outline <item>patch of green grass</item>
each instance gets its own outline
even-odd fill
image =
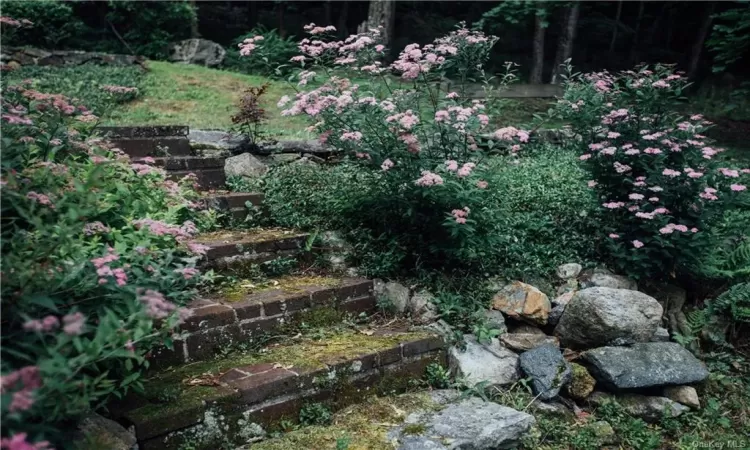
[[[212,69],[194,65],[186,65],[157,61],[148,61],[149,70],[143,83],[143,95],[139,99],[118,108],[116,120],[111,120],[112,124],[123,125],[151,125],[184,124],[196,129],[229,129],[232,125],[230,117],[235,111],[238,102],[246,88],[269,83],[270,86],[260,105],[268,111],[268,134],[276,138],[299,139],[309,139],[313,136],[305,131],[306,121],[300,117],[284,117],[280,115],[281,110],[276,104],[281,97],[294,91],[287,82],[271,80],[265,77],[248,75]]]

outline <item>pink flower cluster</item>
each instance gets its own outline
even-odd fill
[[[27,433],[17,433],[8,438],[4,438],[0,439],[0,449],[5,450],[55,450],[48,441],[41,441],[33,443],[27,441]]]
[[[27,193],[26,198],[40,204],[47,206],[51,209],[55,209],[55,206],[49,196],[32,191]]]
[[[336,28],[333,26],[327,26],[323,27],[314,25],[316,23],[311,23],[303,27],[305,31],[312,35],[322,34],[328,32],[335,32]]]
[[[529,133],[526,131],[517,129],[517,128],[510,126],[496,130],[492,135],[497,139],[507,141],[511,141],[516,138],[523,143],[528,142],[529,138]]]
[[[205,255],[207,252],[211,247],[199,243],[193,242],[188,242],[187,245],[188,251],[191,253],[199,255]]]
[[[390,159],[386,159],[381,165],[381,169],[385,172],[386,172],[392,168],[395,164]]]
[[[685,233],[688,232],[688,226],[670,223],[665,226],[659,229],[660,234],[671,234],[675,231],[681,232]],[[695,234],[698,230],[697,228],[693,228],[690,231]]]
[[[39,367],[35,366],[25,366],[20,369],[3,376],[0,381],[0,393],[4,394],[11,390],[19,389],[13,393],[11,402],[8,409],[10,413],[29,410],[34,404],[33,391],[41,387],[42,383]]]
[[[178,240],[186,239],[191,237],[197,232],[197,228],[192,221],[185,221],[182,226],[171,225],[161,221],[148,218],[133,221],[134,226],[139,229],[146,227],[152,233],[158,236],[168,235],[172,235]]]
[[[186,268],[175,269],[174,272],[183,276],[185,280],[189,280],[200,273],[198,269],[188,267]]]
[[[257,43],[265,39],[263,36],[258,35],[244,40],[238,44],[240,51],[240,56],[250,56],[256,49],[258,44]]]
[[[454,218],[457,223],[461,224],[465,224],[467,220],[467,218],[470,212],[470,210],[467,206],[462,209],[455,209],[451,211],[451,214]]]
[[[102,257],[92,259],[91,261],[97,269],[97,275],[100,277],[98,281],[100,285],[108,283],[107,277],[111,276],[114,277],[118,286],[123,286],[127,284],[127,275],[125,272],[124,267],[116,268],[111,268],[109,264],[120,259],[120,257],[112,247],[108,247],[108,254]]]
[[[421,186],[426,186],[443,185],[444,181],[441,176],[430,171],[424,170],[421,177],[415,181],[415,184]]]

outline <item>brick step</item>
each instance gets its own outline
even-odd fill
[[[192,156],[171,156],[167,157],[153,157],[153,163],[148,163],[163,168],[168,171],[181,171],[185,170],[192,171],[207,169],[223,169],[225,158]],[[139,163],[143,163],[143,158],[132,158],[132,162]]]
[[[240,354],[224,359],[185,365],[155,374],[144,381],[145,395],[110,409],[115,417],[128,425],[133,425],[141,450],[176,449],[187,443],[195,444],[197,449],[215,449],[227,442],[237,445],[246,444],[258,428],[271,429],[282,420],[296,421],[300,410],[308,403],[321,402],[333,411],[360,401],[368,395],[401,392],[407,388],[410,380],[424,377],[425,368],[432,363],[446,364],[445,345],[441,338],[426,332],[409,332],[391,326],[371,329],[365,333],[353,330],[339,331],[321,340],[304,337],[293,338],[282,344],[272,345],[258,352]]]
[[[247,213],[246,204],[248,202],[257,207],[261,207],[264,197],[262,193],[249,193],[222,191],[212,191],[203,194],[203,199],[207,207],[215,209],[226,210],[234,210],[238,209],[245,214]]]
[[[175,156],[186,156],[193,155],[188,138],[182,137],[157,137],[155,138],[109,138],[109,141],[115,146],[133,158]]]
[[[215,269],[228,269],[253,263],[257,264],[284,257],[298,256],[301,252],[310,234],[292,230],[276,228],[258,228],[250,230],[224,230],[197,236],[193,241],[209,247],[206,254],[207,264]]]
[[[146,138],[169,137],[182,137],[187,138],[189,131],[189,127],[181,125],[158,125],[156,126],[106,126],[98,127],[97,130],[101,135],[113,138]]]
[[[194,314],[180,327],[185,336],[175,341],[173,349],[162,348],[155,352],[154,365],[163,367],[213,358],[223,350],[237,344],[253,342],[265,334],[276,332],[295,323],[302,322],[312,316],[326,317],[336,321],[340,320],[347,314],[373,313],[378,306],[373,291],[373,282],[367,279],[288,275],[262,283],[241,280],[216,292],[195,300],[188,306]]]
[[[172,170],[167,172],[168,177],[174,180],[178,180],[192,173],[197,177],[198,189],[204,190],[221,189],[225,187],[226,177],[223,166],[219,168],[208,168],[189,170]]]

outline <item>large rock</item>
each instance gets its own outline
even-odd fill
[[[129,450],[133,448],[137,445],[137,440],[134,434],[125,429],[121,424],[95,413],[90,413],[80,420],[77,434],[81,437],[76,439],[82,442],[95,442],[103,448],[110,450]]]
[[[524,352],[540,346],[542,345],[549,344],[559,347],[559,342],[557,338],[540,334],[522,334],[514,333],[501,335],[499,338],[502,344],[509,349],[519,352]]]
[[[636,344],[630,347],[603,347],[584,352],[582,356],[596,379],[612,389],[632,389],[674,385],[690,384],[702,381],[708,377],[709,373],[704,364],[678,343],[670,342],[650,342]]]
[[[493,309],[499,310],[510,317],[542,325],[546,324],[548,315],[551,308],[551,304],[547,296],[538,289],[531,285],[516,281],[503,287],[493,298]]]
[[[265,174],[268,170],[268,166],[262,162],[257,158],[249,153],[244,153],[239,155],[227,158],[225,162],[224,170],[227,177],[238,176],[238,177],[257,178]]]
[[[694,409],[700,409],[700,401],[696,389],[690,386],[669,386],[664,389],[664,397]]]
[[[657,327],[657,328],[654,334],[651,339],[651,342],[669,342],[671,339],[669,332],[666,328],[661,327]]]
[[[557,267],[556,273],[559,279],[566,280],[576,278],[582,270],[582,265],[575,263],[567,263],[569,264],[564,264]]]
[[[651,339],[659,325],[662,313],[662,307],[655,299],[637,291],[599,287],[580,290],[567,305],[554,332],[560,339],[563,346],[580,349],[611,345],[626,345],[638,342],[646,342]]]
[[[423,290],[412,295],[408,300],[407,309],[412,320],[415,324],[424,325],[431,323],[437,320],[439,316],[436,305],[434,303],[434,296],[430,293]]]
[[[572,373],[570,365],[563,357],[559,349],[554,344],[546,344],[525,352],[520,355],[520,366],[524,373],[532,378],[532,389],[535,395],[542,400],[550,400],[558,396],[561,388],[571,380]]]
[[[170,61],[182,63],[196,64],[208,67],[213,67],[221,65],[224,60],[226,53],[225,49],[219,44],[209,40],[194,38],[181,41],[173,44],[170,50]]]
[[[480,344],[474,335],[465,335],[465,350],[452,346],[449,351],[449,365],[455,375],[471,385],[486,381],[491,385],[497,385],[501,386],[512,384],[520,378],[519,357],[513,352],[501,346],[498,340],[493,338],[488,344]]]
[[[410,296],[409,288],[398,282],[385,282],[376,279],[374,282],[374,291],[379,300],[387,304],[391,305],[394,311],[399,314],[403,314],[406,312]]]
[[[617,398],[619,402],[630,415],[640,418],[648,422],[659,422],[664,417],[676,417],[689,410],[689,408],[676,402],[664,397],[647,396],[635,394],[627,394]]]
[[[566,305],[558,304],[552,308],[548,317],[548,325],[555,326],[558,324],[560,319],[564,313]]]
[[[397,442],[399,450],[455,449],[468,450],[491,450],[516,448],[535,422],[533,416],[493,402],[486,402],[474,396],[452,404],[437,412],[422,412],[410,414],[405,420],[403,425],[388,433],[389,440]]]
[[[622,289],[637,290],[638,287],[636,282],[626,277],[614,274],[607,269],[597,268],[598,269],[588,270],[583,272],[580,277],[580,283],[582,288],[597,287],[605,287],[617,289]]]
[[[489,329],[498,331],[500,335],[504,334],[508,331],[503,314],[499,311],[489,309],[484,311],[485,326]]]
[[[586,368],[576,363],[571,363],[572,373],[572,377],[570,382],[566,387],[567,394],[572,398],[578,400],[584,400],[593,392],[596,384],[595,378],[588,372]]]

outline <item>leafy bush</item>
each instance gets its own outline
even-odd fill
[[[94,64],[85,64],[80,66],[66,67],[50,67],[24,66],[16,70],[4,73],[6,78],[9,82],[19,82],[23,80],[31,80],[33,88],[40,91],[60,93],[68,97],[76,99],[100,116],[108,113],[113,102],[122,103],[132,100],[142,93],[142,86],[145,75],[142,69],[135,67],[115,67],[101,66]],[[135,88],[135,91],[118,93],[105,89],[111,86],[120,86],[130,88]]]
[[[34,1],[11,1],[3,3],[3,15],[12,17],[18,20],[24,19],[31,21],[30,25],[16,30],[9,39],[2,43],[8,45],[26,45],[45,48],[61,48],[75,45],[86,31],[86,25],[76,16],[70,3],[58,0],[36,0]]]
[[[350,156],[361,174],[359,192],[347,197],[351,201],[339,203],[341,216],[349,229],[357,229],[403,251],[402,265],[410,268],[437,266],[470,266],[480,264],[497,238],[492,232],[496,218],[494,209],[487,207],[489,170],[482,162],[484,154],[478,147],[479,135],[485,132],[490,120],[480,102],[461,97],[457,92],[444,93],[428,80],[440,77],[447,70],[468,74],[477,70],[486,60],[495,38],[461,28],[423,48],[416,44],[408,45],[391,67],[414,86],[409,90],[400,90],[395,83],[384,78],[376,84],[387,88],[371,91],[369,85],[358,85],[345,78],[332,77],[317,88],[297,94],[296,99],[282,115],[306,115],[314,124],[311,129],[320,133],[320,140]],[[372,30],[337,42],[324,37],[335,28],[310,25],[305,28],[314,37],[300,42],[301,54],[292,59],[310,68],[332,64],[378,80],[386,69],[379,66],[385,47],[379,43],[380,30]],[[505,146],[517,151],[529,136],[524,131],[508,127],[497,131],[487,144],[490,149]],[[259,53],[263,41],[249,40],[240,47],[241,54],[252,56]],[[311,70],[303,70],[298,76],[300,86],[306,86],[317,74]],[[291,100],[285,96],[278,104],[282,107]]]
[[[195,267],[201,248],[185,242],[198,229],[190,219],[198,220],[189,179],[181,184],[166,180],[162,170],[146,164],[129,164],[127,156],[107,149],[105,143],[89,135],[97,117],[62,95],[47,95],[22,84],[5,88],[2,103],[2,275],[2,391],[3,435],[20,441],[46,439],[57,445],[64,441],[65,424],[91,408],[99,407],[109,398],[140,387],[139,375],[148,365],[146,355],[155,344],[170,344],[174,326],[185,317],[185,311],[177,306],[189,300],[200,277]]]
[[[293,36],[282,38],[275,29],[268,29],[260,27],[254,29],[249,33],[236,39],[228,50],[223,65],[229,70],[249,74],[262,75],[272,77],[287,77],[293,69],[290,59],[297,54],[298,48]],[[238,46],[248,39],[255,39],[263,44],[254,58],[245,58],[241,56]]]
[[[140,2],[110,0],[106,18],[118,31],[136,54],[142,55],[155,59],[163,59],[167,57],[169,44],[190,37],[191,24],[197,20],[197,15],[195,10],[188,1],[150,2],[147,8]],[[119,41],[111,41],[117,46],[114,51],[130,53],[129,49],[124,47]]]
[[[605,248],[614,265],[632,277],[671,279],[694,263],[710,243],[710,228],[718,212],[741,200],[748,193],[742,178],[750,174],[750,169],[735,170],[724,167],[716,155],[723,150],[711,147],[710,142],[703,134],[710,124],[699,114],[686,119],[677,116],[672,110],[686,84],[685,78],[663,66],[645,67],[613,76],[606,73],[576,74],[566,80],[564,97],[557,104],[557,115],[569,121],[578,138],[575,144],[592,179],[589,183],[601,201],[600,214]]]

